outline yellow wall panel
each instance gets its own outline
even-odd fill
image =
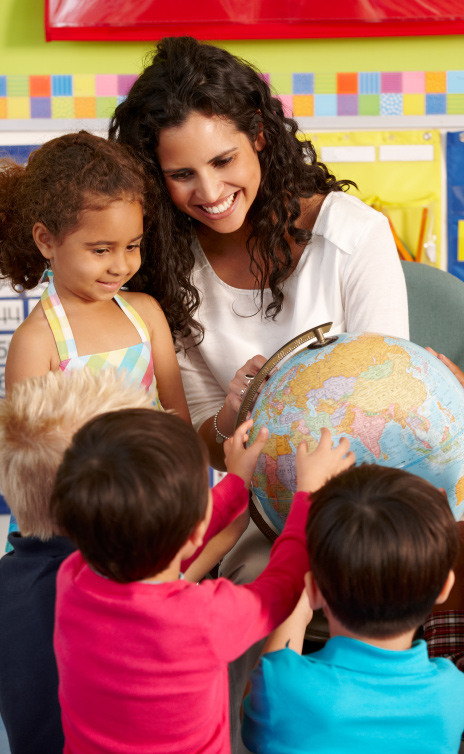
[[[398,246],[402,248],[405,256],[440,267],[441,263],[440,243],[441,213],[441,144],[439,130],[420,131],[364,131],[336,133],[321,132],[308,135],[316,149],[319,159],[327,164],[332,173],[339,179],[346,178],[353,180],[359,188],[349,190],[388,215],[398,240]],[[351,161],[350,153],[356,154],[356,160]]]

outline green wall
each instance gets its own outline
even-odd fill
[[[330,40],[280,40],[219,42],[222,46],[254,63],[263,71],[288,73],[298,71],[331,72],[373,70],[387,71],[404,70],[464,70],[464,36],[440,37],[429,36],[413,38],[385,38]],[[152,46],[150,42],[45,42],[43,0],[0,0],[0,74],[137,73],[143,66],[143,59]]]

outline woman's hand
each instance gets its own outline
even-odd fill
[[[227,396],[226,401],[231,409],[237,414],[240,408],[244,395],[252,381],[267,360],[263,355],[256,355],[247,361],[236,373],[234,377],[229,384],[229,392]]]
[[[222,406],[214,417],[210,417],[200,428],[199,432],[208,445],[211,465],[220,470],[224,469],[224,454],[223,439],[233,436],[239,410],[246,391],[256,375],[266,362],[266,358],[261,355],[256,355],[250,359],[238,370],[229,384],[229,391]]]
[[[430,347],[426,347],[426,350],[432,354],[440,360],[454,375],[460,383],[464,389],[464,372],[446,356],[435,351]]]

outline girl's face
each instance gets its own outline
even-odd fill
[[[172,201],[179,209],[209,228],[219,233],[232,233],[243,226],[248,212],[257,194],[261,179],[261,171],[257,153],[262,150],[265,144],[264,136],[260,132],[253,146],[245,133],[238,131],[232,121],[216,116],[209,117],[193,110],[182,125],[161,130],[157,154]]]
[[[110,300],[118,291],[138,270],[141,264],[140,247],[143,231],[143,211],[139,201],[118,200],[99,210],[86,210],[81,213],[79,226],[61,240],[56,240],[42,223],[37,223],[33,230],[34,239],[43,256],[50,261],[58,294],[64,297],[77,297],[86,301],[101,301]]]

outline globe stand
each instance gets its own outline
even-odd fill
[[[333,323],[329,322],[310,329],[289,341],[268,359],[250,384],[243,398],[237,417],[235,429],[245,421],[248,414],[251,410],[261,387],[268,378],[270,374],[277,366],[281,361],[309,340],[315,339],[315,343],[311,343],[306,347],[309,349],[315,349],[322,348],[332,343],[337,340],[337,336],[325,337],[325,333],[329,331]]]

